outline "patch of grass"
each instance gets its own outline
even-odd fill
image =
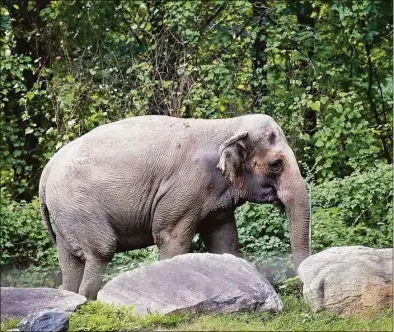
[[[303,330],[316,331],[392,331],[392,310],[386,310],[372,319],[357,317],[344,317],[322,313],[312,314],[303,300],[295,296],[283,296],[285,308],[283,312],[279,313],[268,312],[258,313],[206,314],[177,314],[162,316],[158,314],[148,315],[143,318],[134,313],[131,308],[123,307],[119,308],[97,302],[90,302],[79,309],[70,319],[70,331],[101,331],[124,330],[186,330],[195,331],[200,330],[233,331],[281,331],[286,330],[299,331]]]
[[[164,316],[157,314],[153,314],[147,315],[143,318],[133,312],[132,308],[123,307],[115,308],[113,305],[105,304],[95,301],[88,303],[80,308],[77,312],[71,315],[70,320],[70,331],[106,331],[129,330],[156,330],[173,328],[177,326],[187,319],[187,314],[177,314]]]
[[[232,331],[299,331],[392,331],[392,310],[386,311],[378,315],[373,319],[368,319],[357,317],[345,317],[324,313],[311,313],[308,309],[304,301],[292,296],[282,297],[286,308],[282,313],[239,313],[220,315],[202,315],[195,317],[190,321],[177,326],[176,330],[185,330],[194,331],[201,330]]]
[[[5,318],[7,319],[2,319],[0,323],[0,331],[6,331],[10,329],[16,328],[17,325],[21,319],[19,318]]]

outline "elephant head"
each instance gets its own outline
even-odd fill
[[[291,245],[294,263],[296,267],[309,255],[309,212],[308,195],[294,153],[289,146],[281,129],[271,117],[264,115],[251,115],[248,123],[242,125],[238,132],[221,144],[219,149],[220,159],[217,167],[222,170],[222,174],[233,184],[239,197],[250,202],[278,204],[284,206],[289,219]]]

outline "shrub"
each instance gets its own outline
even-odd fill
[[[328,247],[350,245],[361,245],[380,248],[392,246],[393,234],[392,218],[393,210],[392,165],[380,164],[375,169],[362,173],[356,172],[352,175],[343,179],[337,179],[321,184],[313,190],[313,228],[312,235],[314,251],[319,251]]]
[[[0,260],[0,265],[11,265],[19,268],[26,267],[32,264],[44,267],[55,266],[57,263],[56,249],[49,237],[45,228],[41,220],[39,202],[36,197],[29,203],[24,201],[18,202],[12,200],[11,196],[3,187],[1,190],[1,208],[0,212],[1,224],[1,240],[0,245],[1,249]]]

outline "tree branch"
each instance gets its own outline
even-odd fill
[[[206,29],[219,14],[227,7],[227,3],[223,3],[223,4],[219,6],[213,14],[206,20],[205,25],[202,29],[202,31]],[[211,30],[210,28],[209,30]]]
[[[134,36],[140,46],[144,45],[138,36],[133,30],[129,22],[126,18],[122,10],[118,7],[117,10],[118,13],[120,13],[121,20],[122,19],[129,29],[130,33]]]
[[[372,92],[373,78],[373,66],[371,58],[371,45],[367,43],[364,43],[367,57],[368,69],[368,83],[367,94],[369,102],[370,102],[371,110],[378,125],[378,126],[383,124],[382,123],[380,119],[377,111],[376,104],[373,98]],[[392,159],[388,150],[386,140],[383,134],[379,132],[379,135],[383,146],[383,150],[385,157],[388,162],[388,163],[392,163]]]

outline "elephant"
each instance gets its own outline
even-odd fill
[[[64,146],[56,152],[43,169],[39,186],[39,199],[44,224],[57,248],[59,263],[63,276],[63,288],[80,294],[90,299],[95,299],[102,284],[102,277],[108,264],[115,253],[157,245],[161,260],[189,252],[193,238],[198,232],[209,252],[218,254],[227,253],[240,256],[234,209],[246,202],[281,205],[289,217],[290,238],[293,262],[296,267],[309,255],[309,208],[308,195],[293,151],[288,144],[281,127],[269,116],[264,114],[249,114],[225,119],[185,119],[159,115],[136,116],[100,126]]]

